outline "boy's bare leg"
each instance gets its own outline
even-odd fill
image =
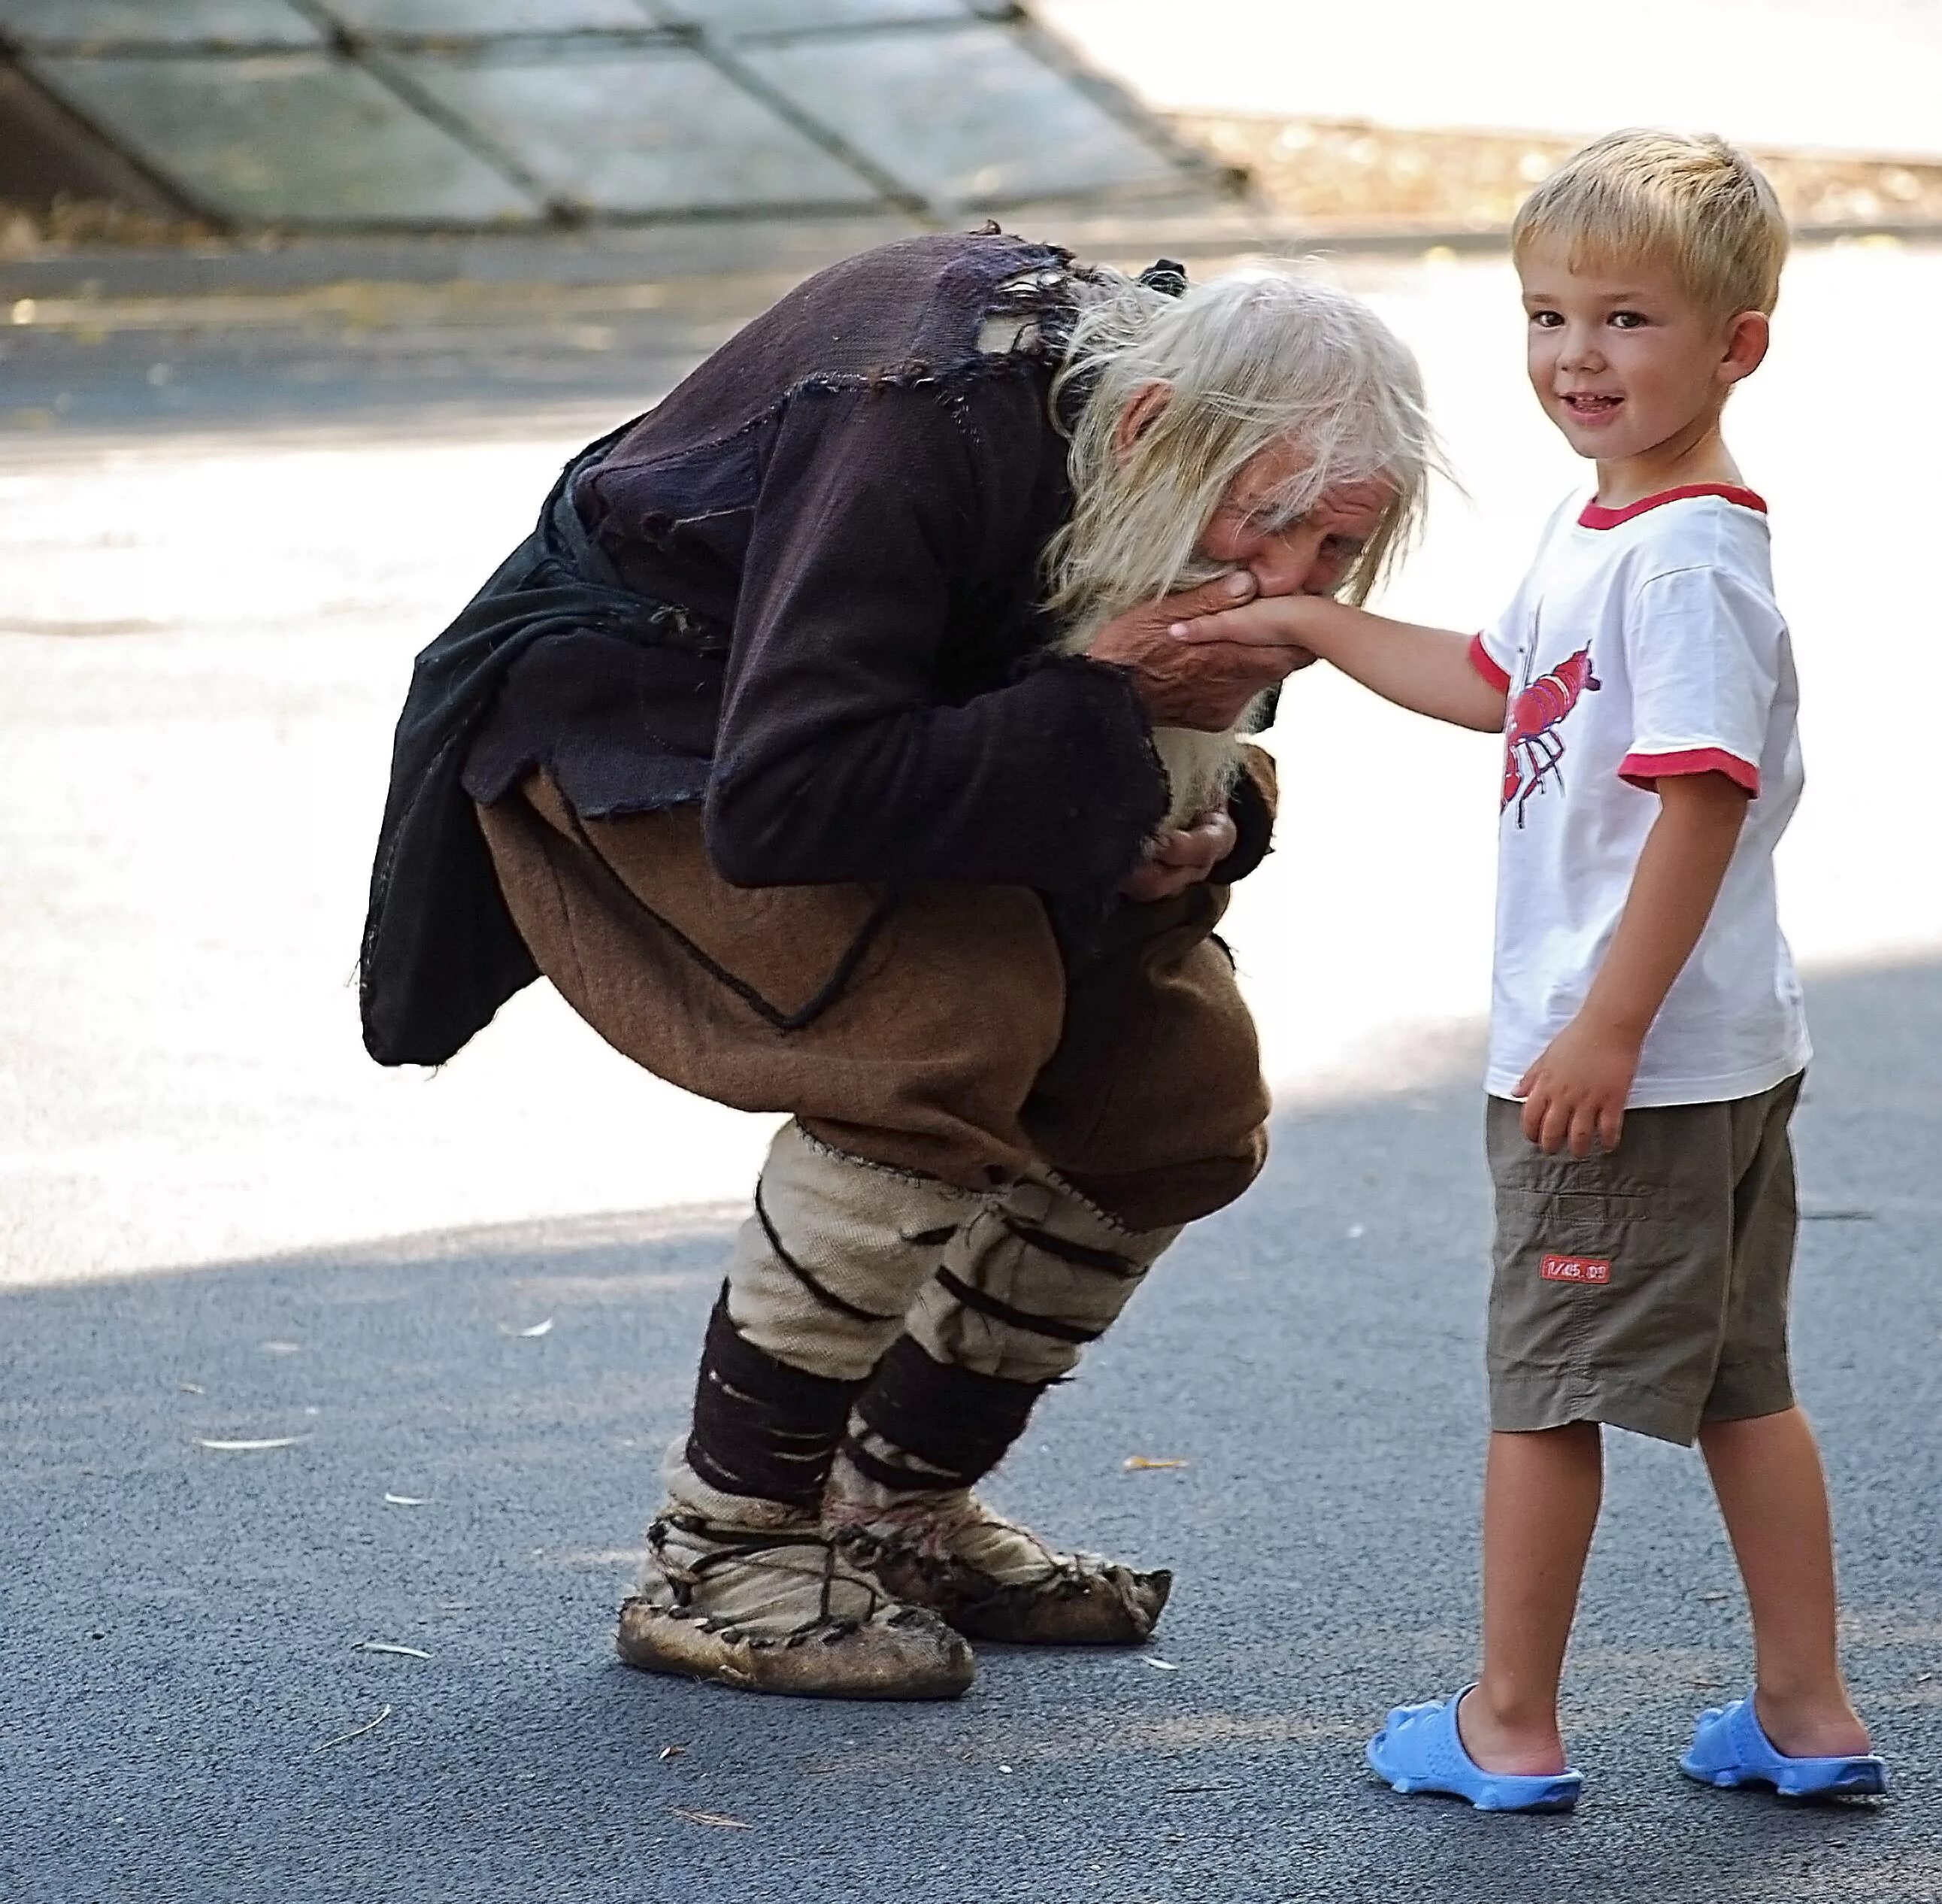
[[[1795,1758],[1863,1755],[1870,1750],[1868,1732],[1852,1704],[1838,1663],[1836,1593],[1830,1522],[1824,1473],[1812,1428],[1798,1407],[1772,1415],[1705,1424],[1698,1438],[1747,1594],[1756,1644],[1756,1712],[1762,1728],[1778,1751]]]
[[[1603,1475],[1600,1433],[1595,1423],[1576,1423],[1542,1431],[1492,1433],[1487,1461],[1484,1522],[1484,1658],[1476,1688],[1464,1700],[1457,1715],[1464,1746],[1479,1766],[1493,1772],[1540,1774],[1563,1771],[1567,1764],[1556,1715],[1560,1680],[1586,1557],[1601,1502]]]

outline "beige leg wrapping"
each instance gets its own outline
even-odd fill
[[[934,1360],[1008,1381],[1042,1384],[1071,1372],[1086,1344],[1115,1321],[1154,1261],[1180,1234],[1179,1225],[1136,1232],[1126,1230],[1055,1179],[1018,1185],[985,1203],[946,1245],[939,1272],[919,1290],[906,1321],[909,1332]]]
[[[728,1272],[728,1314],[741,1336],[778,1360],[826,1379],[862,1380],[902,1328],[913,1292],[937,1265],[942,1249],[981,1208],[975,1195],[936,1181],[853,1158],[815,1140],[792,1121],[775,1138],[757,1188],[755,1213],[740,1230]]]
[[[947,1246],[944,1263],[912,1305],[907,1341],[896,1345],[852,1415],[849,1436],[832,1470],[824,1513],[844,1551],[903,1600],[931,1607],[967,1635],[1027,1644],[1131,1644],[1148,1636],[1170,1590],[1170,1574],[1141,1571],[1088,1553],[1063,1553],[989,1508],[969,1488],[1022,1430],[1040,1389],[1075,1366],[1083,1345],[1109,1327],[1177,1228],[1130,1232],[1057,1181],[1019,1185],[988,1202]]]

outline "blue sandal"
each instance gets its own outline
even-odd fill
[[[1383,1728],[1368,1743],[1365,1754],[1370,1768],[1398,1793],[1439,1792],[1464,1798],[1476,1809],[1495,1811],[1568,1811],[1576,1805],[1582,1789],[1582,1775],[1575,1770],[1544,1775],[1493,1774],[1478,1765],[1463,1746],[1456,1721],[1457,1706],[1472,1688],[1468,1685],[1449,1700],[1392,1708]]]
[[[1779,1752],[1764,1734],[1751,1697],[1702,1712],[1698,1721],[1692,1745],[1679,1761],[1680,1771],[1696,1781],[1725,1789],[1754,1784],[1769,1786],[1780,1795],[1794,1798],[1884,1795],[1888,1788],[1885,1761],[1873,1754],[1842,1757],[1790,1757]]]

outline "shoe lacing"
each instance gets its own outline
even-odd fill
[[[993,1591],[1082,1591],[1098,1568],[1088,1565],[1086,1556],[1061,1554],[1028,1527],[999,1514],[970,1492],[956,1489],[884,1504],[834,1499],[826,1506],[826,1521],[841,1538],[871,1559],[893,1557],[916,1564],[930,1577],[974,1576]],[[1046,1577],[1040,1581],[1002,1579],[958,1543],[966,1535],[1010,1535],[1026,1544],[1039,1556]]]
[[[805,1578],[803,1569],[762,1559],[764,1553],[808,1548],[819,1550],[822,1559],[816,1613],[807,1620],[773,1638],[787,1645],[820,1634],[832,1639],[859,1630],[885,1608],[896,1605],[868,1576],[843,1564],[832,1538],[819,1527],[789,1529],[755,1529],[712,1521],[700,1515],[671,1514],[661,1516],[650,1531],[650,1545],[658,1554],[663,1551],[662,1530],[672,1528],[711,1544],[715,1550],[668,1571],[685,1606],[691,1603],[694,1588],[727,1566],[736,1565],[783,1576],[797,1583]],[[832,1607],[832,1596],[839,1582],[865,1594],[865,1611],[859,1615],[836,1615]]]

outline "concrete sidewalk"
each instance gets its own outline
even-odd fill
[[[8,1721],[0,1743],[0,1894],[26,1904],[490,1904],[542,1898],[613,1904],[1745,1904],[1942,1900],[1942,1575],[1937,1570],[1942,1305],[1934,1274],[1942,1115],[1929,1066],[1942,1039],[1942,966],[1928,964],[1818,985],[1811,1000],[1821,1050],[1801,1130],[1806,1194],[1797,1335],[1801,1386],[1826,1435],[1842,1534],[1851,1669],[1898,1784],[1887,1806],[1809,1811],[1685,1784],[1671,1765],[1693,1710],[1744,1685],[1747,1636],[1695,1456],[1620,1437],[1569,1684],[1571,1734],[1588,1795],[1575,1817],[1496,1820],[1387,1793],[1362,1772],[1359,1743],[1388,1702],[1448,1691],[1471,1663],[1486,1202],[1471,1090],[1349,1101],[1282,1122],[1269,1176],[1237,1210],[1193,1231],[1077,1383],[1055,1394],[994,1492],[1045,1529],[1178,1568],[1176,1600],[1150,1650],[1065,1654],[988,1648],[973,1691],[957,1705],[874,1707],[762,1700],[627,1673],[608,1653],[612,1608],[630,1580],[661,1446],[684,1418],[694,1347],[721,1265],[723,1229],[657,1215],[384,1242],[97,1286],[0,1295],[0,1620]],[[1187,1461],[1184,1469],[1128,1473],[1131,1455]],[[293,1446],[229,1452],[202,1444],[289,1437]]]

